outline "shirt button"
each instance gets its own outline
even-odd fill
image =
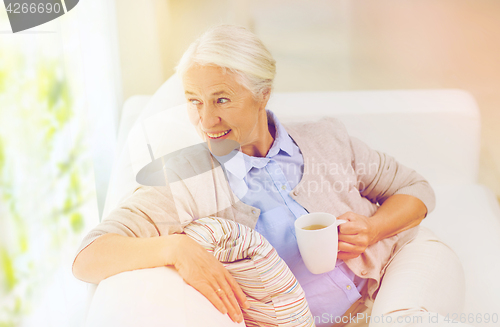
[[[349,285],[347,285],[346,288],[347,290],[351,290],[351,286]]]
[[[296,196],[298,195],[298,192],[297,191],[293,191],[293,195]]]
[[[281,188],[283,189],[281,190],[286,190],[286,186],[284,185],[283,184]]]
[[[252,213],[255,214],[258,212],[256,210],[252,210]]]

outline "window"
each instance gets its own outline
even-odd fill
[[[0,326],[36,325],[41,326],[79,326],[82,308],[76,301],[86,301],[72,292],[86,292],[85,284],[71,277],[71,265],[74,253],[84,234],[98,223],[99,216],[95,176],[99,185],[107,185],[106,175],[111,166],[112,152],[108,149],[113,145],[119,95],[113,60],[113,30],[104,18],[110,2],[90,0],[57,19],[26,31],[12,34],[4,6],[0,4]],[[94,162],[100,162],[101,166],[94,172]],[[100,14],[89,15],[89,11],[96,11]],[[100,190],[101,199],[106,191]]]

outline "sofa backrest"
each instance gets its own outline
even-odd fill
[[[384,152],[394,157],[402,163],[416,170],[432,183],[439,184],[464,184],[477,182],[480,145],[480,115],[474,98],[467,92],[460,90],[392,90],[386,91],[311,92],[275,93],[268,104],[268,108],[274,111],[282,121],[295,121],[312,120],[325,116],[333,116],[339,118],[346,126],[350,134],[359,138],[373,148]]]

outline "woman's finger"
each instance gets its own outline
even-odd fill
[[[341,252],[355,253],[359,255],[359,254],[363,253],[366,248],[366,247],[349,243],[344,242],[340,241],[338,244],[338,251]]]
[[[355,258],[359,256],[359,254],[350,253],[346,252],[339,252],[337,258],[343,260],[351,259]]]
[[[241,322],[243,318],[240,307],[234,293],[240,298],[244,298],[246,302],[246,297],[232,277],[226,269],[213,255],[208,253],[202,246],[187,237],[181,247],[183,254],[178,256],[175,265],[176,269],[186,282],[197,290],[203,295],[223,314],[227,313],[232,320],[236,322]]]
[[[358,236],[357,234],[349,235],[351,234],[339,234],[338,236],[338,240],[341,241],[348,243],[354,244],[356,243],[355,241]]]
[[[225,314],[229,312],[229,309],[223,301],[214,291],[220,289],[219,284],[227,284],[224,275],[225,270],[224,266],[195,241],[186,236],[182,239],[183,243],[179,248],[182,249],[175,264],[176,269],[187,284],[191,285],[209,300],[221,313]]]
[[[343,242],[359,246],[367,247],[369,244],[369,238],[367,235],[359,234],[353,235],[349,235],[339,234],[338,240]]]
[[[211,273],[214,279],[210,279],[213,291],[221,301],[226,309],[229,316],[233,321],[237,322],[241,322],[243,318],[240,307],[236,300],[231,287],[226,278],[226,274],[229,274],[223,265],[218,261],[214,259],[213,263],[216,270]]]
[[[338,226],[339,231],[339,235],[342,234],[346,235],[349,234],[357,234],[359,231],[357,224],[352,222],[346,222],[348,223],[344,223]]]
[[[362,233],[366,233],[367,231],[367,227],[365,223],[358,221],[354,222],[349,222],[339,225],[339,234],[350,235]]]
[[[240,306],[244,308],[244,309],[248,309],[250,305],[249,304],[246,296],[239,285],[231,274],[226,270],[225,269],[226,280],[231,288],[236,299]]]
[[[227,283],[216,290],[215,291],[216,295],[221,299],[225,306],[228,310],[228,314],[231,319],[236,322],[241,322],[243,319],[241,311],[239,306],[235,299],[231,289]]]
[[[195,287],[195,285],[191,285],[196,289],[210,301],[214,307],[218,310],[223,314],[229,313],[226,307],[220,297],[217,295],[212,286],[206,284],[202,287]]]

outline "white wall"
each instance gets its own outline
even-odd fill
[[[277,60],[278,71],[275,86],[276,91],[388,89],[459,88],[470,91],[478,101],[483,121],[480,181],[500,196],[500,133],[497,127],[500,122],[500,41],[500,2],[495,0],[407,0],[350,1],[346,0],[218,0],[212,1],[194,0],[184,1],[145,0],[137,3],[130,0],[116,0],[122,71],[125,99],[132,94],[152,94],[172,73],[176,62],[192,40],[210,25],[218,23],[237,23],[252,28],[264,41]]]

